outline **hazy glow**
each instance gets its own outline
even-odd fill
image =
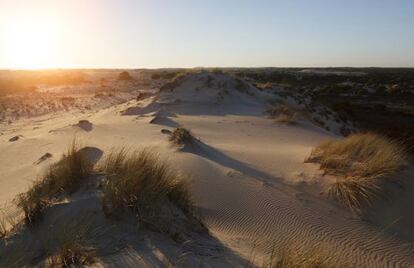
[[[26,69],[34,69],[58,67],[56,65],[59,57],[60,47],[60,42],[59,28],[57,22],[48,18],[39,18],[27,16],[23,17],[16,17],[8,18],[4,26],[4,30],[2,33],[2,44],[4,51],[5,59],[9,64],[15,68]]]
[[[268,66],[353,66],[414,67],[414,0],[311,0],[211,0],[207,1],[183,0],[166,1],[162,0],[0,0],[0,69],[37,68],[137,68],[217,66],[263,67]]]
[[[34,1],[22,0],[0,0],[0,69],[41,69],[60,68],[105,67],[115,65],[110,59],[111,50],[107,48],[101,48],[103,43],[102,34],[112,36],[111,30],[101,31],[106,27],[105,22],[112,23],[101,7],[103,0],[38,0]]]

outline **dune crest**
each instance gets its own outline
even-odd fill
[[[30,118],[21,117],[10,123],[1,122],[0,157],[0,204],[10,202],[19,194],[28,192],[36,180],[40,189],[27,196],[38,202],[35,208],[23,198],[21,204],[28,212],[37,207],[43,217],[36,218],[39,232],[34,232],[29,228],[8,230],[5,241],[14,243],[0,243],[0,264],[11,252],[26,252],[25,244],[31,249],[30,262],[41,264],[45,256],[43,250],[57,248],[44,242],[48,232],[57,236],[65,226],[69,230],[83,230],[79,236],[88,238],[81,249],[92,254],[83,257],[99,257],[95,265],[110,266],[135,266],[152,267],[177,266],[242,267],[251,262],[253,267],[260,267],[272,252],[280,253],[291,245],[313,250],[323,246],[325,253],[339,264],[347,263],[355,267],[411,267],[414,263],[412,217],[400,218],[407,213],[412,200],[412,185],[407,185],[407,191],[396,192],[395,202],[377,204],[366,218],[358,217],[321,193],[324,181],[316,181],[324,176],[315,163],[304,163],[314,148],[326,140],[344,140],[344,136],[358,130],[353,123],[343,118],[331,108],[318,101],[307,92],[296,91],[279,84],[260,84],[229,72],[197,71],[176,75],[177,72],[154,79],[141,87],[139,71],[130,70],[131,79],[118,81],[119,71],[112,72],[109,78],[98,72],[90,84],[70,87],[68,92],[105,88],[105,94],[95,96],[90,110],[76,105],[80,100],[65,99],[64,102],[73,102],[67,112],[60,111]],[[108,156],[115,148],[125,148],[113,162],[123,158],[122,152],[132,152],[146,148],[150,154],[157,152],[161,158],[169,161],[174,176],[159,176],[168,168],[159,163],[148,165],[151,161],[144,157],[136,161],[126,161],[120,170],[102,168]],[[157,211],[146,210],[153,205],[144,196],[162,203],[166,200],[189,200],[187,193],[191,198],[196,220],[209,232],[198,232],[179,222],[186,217],[175,205],[160,205]],[[169,191],[177,185],[178,174],[191,176],[189,191],[178,192]],[[68,176],[55,185],[56,174],[71,174],[67,168],[81,164],[82,176]],[[157,195],[153,185],[143,190],[140,186],[152,181],[153,177],[161,178],[163,194]],[[81,145],[71,158],[61,158],[75,137]],[[47,177],[47,183],[39,183],[36,179],[47,171],[49,166],[56,168]],[[113,196],[103,203],[103,197],[109,188]],[[8,139],[17,135],[24,136],[11,144]],[[165,178],[172,178],[174,184],[165,183]],[[126,91],[107,90],[116,86]],[[133,226],[138,218],[140,227],[144,226],[148,229]],[[118,195],[121,188],[128,196]],[[18,211],[12,215],[24,215]],[[11,245],[6,251],[2,251],[7,245]],[[59,97],[66,92],[61,89]]]

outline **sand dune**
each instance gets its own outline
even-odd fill
[[[196,258],[188,260],[187,264],[200,259],[211,267],[241,267],[254,251],[254,264],[259,265],[273,249],[282,249],[290,245],[299,244],[306,248],[323,247],[339,261],[347,262],[356,267],[406,267],[414,265],[414,246],[409,237],[402,234],[397,237],[390,234],[391,229],[383,230],[379,226],[360,219],[331,201],[318,195],[308,180],[299,178],[298,174],[313,178],[320,175],[316,166],[302,163],[314,147],[326,138],[340,139],[340,127],[355,128],[345,122],[336,122],[335,113],[331,111],[323,119],[329,130],[316,123],[313,118],[321,111],[330,110],[320,105],[313,112],[308,109],[313,104],[294,95],[283,97],[286,93],[275,88],[268,92],[261,91],[250,84],[225,74],[203,73],[185,75],[179,82],[155,95],[144,99],[134,100],[83,114],[65,113],[53,118],[37,117],[2,125],[0,140],[0,202],[4,203],[13,199],[15,195],[26,190],[32,180],[45,168],[46,164],[62,154],[74,137],[86,148],[85,152],[97,162],[113,147],[139,148],[145,146],[153,146],[172,162],[176,169],[192,175],[192,191],[197,210],[213,236],[188,244]],[[154,234],[145,233],[127,239],[131,247],[107,255],[102,261],[102,265],[121,267],[142,265],[152,267],[166,265],[163,259],[174,258],[175,245]],[[308,115],[300,117],[296,125],[279,124],[266,115],[266,111],[276,100],[284,100]],[[168,142],[168,130],[172,131],[177,125],[190,129],[197,140],[192,146],[176,147]],[[85,192],[78,198],[82,205],[71,202],[66,206],[75,206],[61,213],[68,213],[81,207],[95,211],[101,210],[96,195]],[[142,239],[153,240],[158,252],[148,245],[141,243]],[[88,120],[88,127],[71,127],[81,120]],[[7,140],[16,135],[23,135],[24,139],[12,143]],[[54,156],[48,160],[37,161],[46,152]],[[49,212],[54,218],[58,213]]]

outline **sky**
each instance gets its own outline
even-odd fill
[[[73,68],[145,68],[178,67],[331,67],[339,66],[364,67],[414,67],[414,1],[409,0],[249,0],[38,0],[0,0],[0,69]]]

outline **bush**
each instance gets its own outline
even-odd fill
[[[296,111],[291,107],[287,105],[283,104],[279,104],[273,106],[266,111],[270,116],[270,117],[275,118],[276,121],[281,123],[290,124],[294,124],[297,122],[298,118],[298,112]]]
[[[118,80],[123,81],[132,81],[133,79],[129,73],[125,71],[124,71],[120,73],[118,77]]]
[[[295,113],[288,113],[286,114],[280,114],[280,115],[276,117],[276,121],[280,123],[287,124],[296,124],[297,122],[297,114]]]
[[[267,83],[259,83],[255,86],[259,89],[262,90],[268,90],[273,88],[273,83],[269,82],[265,82]]]
[[[107,182],[104,188],[104,195],[103,200],[105,213],[110,215],[116,211],[120,212],[126,210],[133,212],[138,219],[139,223],[150,225],[154,225],[154,221],[159,217],[164,205],[171,204],[180,209],[186,214],[190,213],[192,206],[190,196],[188,180],[183,176],[171,169],[167,163],[161,160],[158,154],[153,152],[149,149],[145,149],[129,153],[124,149],[113,152],[109,154],[103,164],[102,168],[107,174]]]
[[[178,145],[191,144],[194,142],[194,138],[190,131],[184,128],[180,127],[174,130],[170,136],[169,140],[174,144]]]
[[[40,218],[44,209],[49,206],[52,200],[59,197],[61,195],[70,194],[77,190],[82,183],[91,173],[94,165],[81,153],[78,150],[76,142],[74,140],[66,155],[64,155],[60,161],[50,166],[41,178],[34,182],[33,186],[25,193],[19,195],[16,200],[17,206],[21,208],[24,211],[26,224],[32,224]]]
[[[313,150],[306,162],[320,163],[320,168],[324,170],[325,174],[329,174],[337,176],[336,182],[329,187],[329,194],[355,212],[360,212],[361,207],[365,204],[371,204],[377,198],[384,197],[386,193],[383,182],[388,181],[396,182],[395,173],[401,170],[407,162],[407,155],[404,148],[400,144],[375,134],[367,133],[363,134],[354,134],[341,140],[329,141],[323,143]]]

